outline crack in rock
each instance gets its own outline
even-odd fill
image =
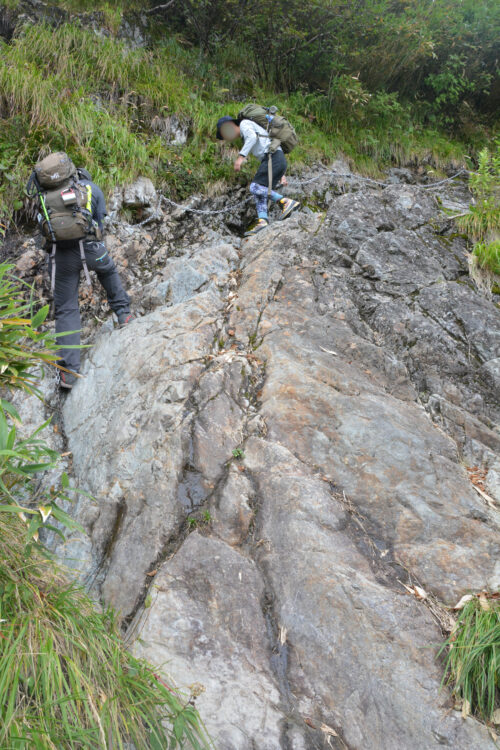
[[[136,652],[164,665],[173,681],[198,695],[196,702],[219,750],[318,750],[328,743],[339,750],[494,749],[486,728],[472,719],[462,720],[441,684],[442,670],[435,657],[442,635],[429,610],[400,585],[414,576],[431,595],[452,604],[466,591],[499,586],[499,517],[475,492],[461,461],[482,463],[499,502],[497,369],[500,360],[497,307],[461,279],[467,271],[464,243],[442,224],[436,198],[407,183],[374,190],[353,175],[348,193],[327,173],[303,190],[304,197],[317,190],[325,213],[302,212],[243,242],[229,233],[221,216],[208,223],[184,212],[162,218],[154,233],[114,221],[113,251],[140,316],[122,331],[85,325],[85,337],[95,337],[80,381],[64,404],[64,426],[75,480],[96,497],[97,503],[78,498],[72,510],[88,534],[68,540],[79,577],[91,576],[94,594],[119,608]],[[82,300],[84,320],[105,314],[102,299],[97,295]],[[28,400],[23,406],[30,421],[39,418]],[[452,186],[443,186],[440,198],[454,197]]]

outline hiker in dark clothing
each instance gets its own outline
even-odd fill
[[[240,171],[244,162],[250,154],[254,155],[261,163],[250,185],[250,191],[254,197],[258,216],[257,221],[245,232],[245,236],[250,236],[267,227],[269,223],[268,214],[268,200],[277,203],[281,210],[281,219],[285,218],[300,206],[299,202],[284,196],[276,190],[281,185],[287,185],[285,174],[287,167],[287,163],[284,152],[280,146],[271,156],[272,162],[272,189],[269,193],[268,153],[270,146],[270,137],[267,131],[255,121],[248,119],[234,119],[229,116],[224,116],[217,122],[217,139],[232,142],[239,137],[243,138],[244,143],[234,164],[235,171]]]
[[[62,344],[59,364],[69,371],[60,370],[60,386],[70,390],[76,381],[80,366],[80,349],[65,348],[80,344],[80,331],[81,325],[78,296],[80,273],[82,268],[90,285],[89,269],[95,271],[99,280],[106,292],[110,306],[117,316],[120,327],[127,324],[131,318],[129,298],[123,287],[115,265],[102,240],[103,220],[106,214],[105,198],[100,188],[91,181],[90,176],[85,170],[75,170],[72,184],[83,190],[86,195],[90,229],[83,239],[58,239],[57,234],[56,211],[53,212],[54,236],[47,237],[48,230],[43,230],[46,236],[46,249],[52,251],[48,263],[53,289],[55,313],[55,327],[57,333],[71,332],[58,338],[58,343]],[[45,212],[42,188],[37,188],[38,196]],[[62,194],[75,189],[70,186],[63,189]],[[45,205],[49,203],[47,191],[45,201]],[[48,215],[50,221],[51,211],[49,206]]]

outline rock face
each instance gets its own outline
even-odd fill
[[[355,750],[484,750],[495,747],[483,725],[459,715],[441,684],[442,668],[435,658],[443,634],[429,607],[404,588],[416,584],[445,604],[452,604],[466,592],[500,587],[500,516],[471,485],[466,467],[484,467],[487,492],[500,504],[499,362],[500,336],[498,307],[478,292],[469,278],[464,246],[434,197],[462,206],[469,197],[460,183],[428,191],[403,169],[384,190],[353,175],[338,180],[324,172],[301,195],[315,195],[320,211],[305,210],[243,243],[216,216],[210,223],[181,211],[163,220],[154,237],[143,228],[118,226],[110,240],[140,316],[123,330],[101,329],[84,364],[83,376],[63,406],[64,427],[75,478],[98,502],[78,499],[74,512],[87,531],[85,539],[73,539],[73,563],[96,594],[119,609],[140,654],[162,664],[180,686],[204,685],[196,702],[219,750],[310,750],[327,746]]]
[[[187,142],[192,127],[192,123],[181,117],[174,114],[166,117],[155,116],[152,121],[151,126],[154,132],[158,133],[168,143],[172,145],[183,145]]]
[[[157,194],[153,182],[148,178],[140,177],[133,183],[125,187],[123,191],[123,206],[127,208],[133,208],[148,207],[157,202]]]

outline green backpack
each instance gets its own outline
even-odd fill
[[[40,222],[43,234],[54,243],[59,241],[76,240],[82,240],[93,232],[91,197],[91,186],[80,184],[77,170],[69,157],[63,151],[51,154],[36,164],[34,172],[36,189],[41,209]]]
[[[237,115],[238,120],[244,119],[248,119],[253,121],[268,131],[271,141],[269,152],[274,153],[280,145],[284,153],[290,153],[298,142],[298,137],[295,130],[289,121],[285,118],[276,114],[277,108],[273,106],[266,108],[256,104],[248,104]]]

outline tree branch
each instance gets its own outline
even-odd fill
[[[283,54],[283,56],[287,56],[307,47],[308,46],[319,39],[322,39],[329,36],[329,32],[323,32],[317,34],[310,38],[305,40],[301,43],[299,42],[293,47],[287,50]]]
[[[175,3],[175,0],[170,0],[167,3],[157,6],[145,11],[146,14],[154,13],[158,11],[166,9],[171,6]]]

